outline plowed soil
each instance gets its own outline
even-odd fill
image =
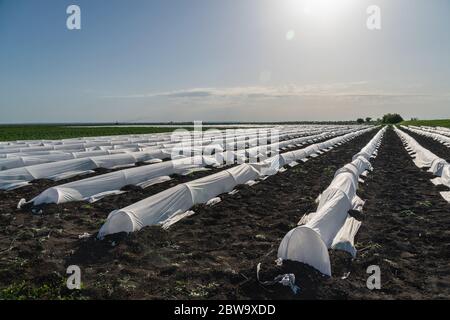
[[[123,207],[178,183],[212,173],[217,169],[184,177],[176,177],[171,181],[142,190],[136,189],[121,195],[106,198],[94,204],[80,203],[45,206],[41,215],[16,209],[17,202],[25,195],[28,199],[43,189],[26,189],[0,194],[0,289],[4,298],[165,299],[307,299],[450,298],[450,206],[439,194],[439,189],[430,182],[432,175],[415,167],[395,133],[388,129],[377,158],[372,161],[374,169],[359,187],[358,195],[367,201],[363,213],[358,216],[363,222],[355,241],[358,254],[354,260],[347,253],[331,251],[333,277],[325,277],[307,265],[289,262],[280,267],[275,265],[278,245],[283,237],[304,214],[316,210],[315,199],[330,183],[336,170],[348,162],[374,136],[375,132],[365,134],[348,143],[251,186],[240,186],[236,195],[221,195],[222,201],[211,207],[201,205],[194,208],[195,215],[182,220],[167,230],[156,227],[147,227],[131,235],[117,234],[98,241],[95,235],[110,211]],[[269,286],[260,284],[256,278],[256,265],[262,263],[261,280],[272,280],[277,274],[294,273],[301,292],[294,295],[289,288],[278,285]],[[70,265],[79,265],[82,273],[82,291],[70,291],[65,288],[66,268]],[[366,285],[367,269],[371,265],[378,265],[381,270],[381,290],[369,290]],[[86,232],[89,236],[80,238]]]

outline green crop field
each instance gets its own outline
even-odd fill
[[[438,126],[450,128],[450,119],[441,119],[437,120],[421,120],[405,121],[400,124],[405,125],[425,126],[434,126],[434,127]]]
[[[145,134],[166,132],[170,132],[178,128],[170,127],[124,127],[120,126],[116,127],[107,126],[101,127],[72,127],[53,125],[2,125],[0,128],[0,141],[24,140],[45,139],[58,139],[73,138],[95,136],[121,135],[132,134]],[[189,130],[191,128],[184,128]]]

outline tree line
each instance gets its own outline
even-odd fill
[[[404,121],[404,120],[400,114],[394,113],[389,113],[384,115],[382,116],[384,117],[374,120],[370,117],[366,117],[365,119],[359,118],[355,121],[359,124],[367,123],[371,123],[376,122],[374,123],[391,124],[396,124]]]

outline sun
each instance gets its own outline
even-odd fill
[[[315,0],[313,1],[306,1],[305,8],[304,7],[305,12],[306,12],[312,15],[328,15],[334,12],[336,12],[339,6],[339,1],[335,0]]]
[[[302,15],[311,17],[322,18],[329,18],[336,17],[349,8],[350,4],[355,2],[355,0],[286,0],[288,10],[298,16]]]

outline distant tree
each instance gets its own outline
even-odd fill
[[[389,124],[395,124],[403,121],[403,119],[401,116],[401,115],[394,113],[395,114],[387,113],[389,114],[385,114],[382,119],[382,123]]]
[[[359,124],[360,124],[364,123],[364,119],[363,118],[359,118],[355,121]]]
[[[411,121],[415,121],[420,120],[416,117],[412,117],[411,120]]]
[[[372,118],[370,117],[366,117],[365,120],[368,124],[369,123],[372,121]]]

